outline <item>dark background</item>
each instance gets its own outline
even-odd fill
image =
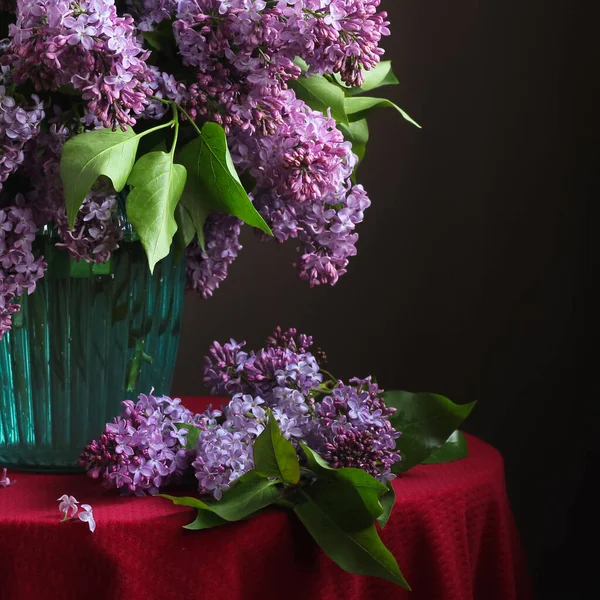
[[[375,374],[384,388],[439,392],[460,403],[478,399],[479,405],[464,428],[496,446],[504,455],[509,494],[541,598],[583,598],[594,573],[597,550],[584,551],[585,534],[598,524],[590,482],[598,470],[598,454],[590,451],[598,431],[597,395],[586,387],[595,349],[587,347],[584,334],[591,322],[583,314],[592,301],[583,294],[592,282],[588,242],[592,219],[586,199],[591,183],[582,147],[588,98],[576,92],[592,58],[585,49],[586,27],[576,2],[443,0],[382,0],[391,20],[393,36],[384,43],[401,84],[384,91],[424,126],[418,131],[388,108],[371,119],[372,140],[358,176],[374,201],[360,230],[359,253],[337,287],[311,290],[296,278],[293,266],[294,245],[261,244],[248,229],[243,236],[244,249],[220,291],[208,302],[188,296],[174,389],[180,395],[202,394],[202,358],[212,340],[243,339],[257,348],[276,325],[293,326],[312,334],[329,355],[331,370],[342,378]]]

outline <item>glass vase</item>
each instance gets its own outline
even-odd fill
[[[176,359],[185,283],[183,261],[170,256],[158,263],[152,276],[140,242],[124,242],[108,263],[97,265],[74,261],[47,236],[39,236],[36,241],[48,264],[47,272],[34,293],[20,299],[21,311],[13,316],[13,327],[0,343],[0,467],[31,470],[60,472],[77,470],[77,461],[85,445],[102,433],[105,424],[121,411],[121,400],[135,398],[141,392],[148,393],[153,386],[160,395],[169,393]]]

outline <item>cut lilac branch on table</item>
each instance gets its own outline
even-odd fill
[[[202,530],[245,519],[270,506],[293,509],[315,539],[341,568],[354,573],[381,577],[407,588],[396,561],[381,542],[374,526],[375,520],[384,528],[392,513],[396,497],[391,483],[403,469],[425,461],[433,451],[441,435],[440,447],[473,406],[457,406],[443,397],[429,398],[397,392],[384,393],[370,377],[350,379],[347,384],[323,370],[319,361],[325,353],[312,354],[313,338],[294,329],[284,330],[278,327],[260,350],[252,351],[233,339],[223,344],[214,342],[205,361],[205,383],[217,394],[231,398],[219,411],[209,406],[204,413],[195,415],[181,406],[181,400],[141,394],[137,402],[123,401],[125,411],[108,425],[100,438],[86,447],[80,462],[90,476],[126,494],[157,494],[163,486],[180,482],[193,473],[200,497],[163,495],[177,506],[188,506],[196,511],[195,519],[185,527],[190,530]],[[76,516],[93,526],[93,514],[82,504],[84,511]],[[420,413],[436,426],[416,430]],[[456,457],[453,452],[437,455],[437,462]],[[404,425],[411,434],[407,444],[402,442]],[[386,397],[396,406],[387,406]]]

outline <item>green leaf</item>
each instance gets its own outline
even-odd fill
[[[434,464],[450,462],[462,459],[468,456],[468,450],[465,436],[459,431],[455,431],[448,439],[443,446],[430,455],[424,462],[424,464]]]
[[[369,129],[367,119],[359,119],[361,120],[351,122],[347,125],[342,124],[338,124],[338,128],[343,134],[345,139],[351,142],[353,152],[358,156],[359,162],[356,167],[352,178],[355,179],[355,175],[359,165],[366,153],[367,143],[369,139]]]
[[[179,497],[162,494],[157,495],[171,501],[176,505],[186,506],[196,508],[198,509],[196,519],[191,523],[183,527],[192,530],[206,529],[221,525],[228,523],[209,509],[211,508],[200,500],[192,497]]]
[[[185,146],[180,155],[180,161],[188,170],[188,185],[186,191],[186,207],[192,212],[192,206],[200,204],[206,207],[233,215],[250,225],[258,228],[271,235],[271,230],[250,200],[240,181],[229,152],[225,133],[222,127],[215,123],[206,123],[202,129],[202,136],[194,139]]]
[[[461,424],[468,416],[476,403],[461,405],[455,404],[448,399],[439,395],[424,393],[415,394],[403,391],[389,391],[384,394],[384,400],[389,407],[396,408],[396,412],[389,418],[393,426],[403,434],[397,439],[397,448],[401,455],[403,460],[395,464],[392,470],[396,473],[404,472],[426,460],[432,453],[442,447],[448,438]]]
[[[183,255],[183,253],[188,245],[192,242],[196,234],[196,231],[189,213],[182,205],[182,201],[181,199],[175,210],[175,220],[177,225],[177,229],[174,236],[173,243],[176,260],[179,260]]]
[[[330,82],[322,76],[312,75],[307,77],[303,76],[289,84],[294,89],[297,97],[305,102],[312,108],[327,115],[327,110],[331,108],[331,116],[339,123],[348,123],[348,118],[345,109],[345,95],[343,90],[337,85]]]
[[[388,521],[391,515],[396,500],[396,496],[395,491],[393,487],[392,482],[388,482],[387,487],[387,492],[383,495],[381,499],[381,503],[383,507],[383,513],[379,516],[377,520],[382,528],[384,528]]]
[[[256,472],[265,477],[273,477],[289,484],[296,484],[300,479],[300,467],[296,450],[292,443],[283,436],[274,417],[270,413],[268,422],[264,430],[256,439],[253,450],[253,454]]]
[[[328,475],[327,471],[335,471],[335,469],[328,464],[320,455],[309,447],[303,442],[301,440],[300,445],[306,455],[309,467],[315,474],[320,475]]]
[[[173,25],[172,21],[168,20],[165,20],[158,24],[154,24],[154,27],[152,31],[142,31],[141,34],[148,44],[151,47],[169,58],[174,55],[175,41],[172,24]]]
[[[406,589],[410,589],[399,568],[396,560],[380,539],[373,523],[359,531],[349,532],[343,530],[320,504],[318,498],[313,498],[303,493],[305,501],[295,506],[294,511],[311,535],[327,555],[345,571],[359,575],[379,577],[392,582]]]
[[[112,182],[114,189],[118,192],[124,188],[134,165],[139,138],[129,126],[126,131],[105,129],[88,132],[73,137],[64,144],[61,155],[60,166],[60,175],[65,193],[67,215],[69,226],[72,228],[79,210],[87,194],[100,176],[107,176]]]
[[[190,185],[186,185],[180,203],[190,217],[193,230],[197,238],[201,248],[205,251],[205,243],[204,226],[207,218],[211,211],[209,207],[201,201],[198,195],[198,191],[192,192]]]
[[[200,530],[212,528],[226,524],[229,522],[224,520],[213,512],[198,509],[196,517],[194,521],[182,527],[188,530]]]
[[[128,183],[131,189],[127,197],[127,217],[137,232],[146,251],[151,272],[153,272],[155,264],[169,254],[172,240],[177,228],[175,217],[175,209],[182,195],[186,181],[186,170],[184,166],[174,163],[172,154],[164,152],[152,152],[141,157],[136,163],[128,179]]]
[[[401,114],[403,118],[420,129],[422,127],[415,121],[403,110],[394,103],[389,100],[381,98],[356,96],[358,97],[350,97],[345,99],[345,111],[351,121],[356,121],[365,118],[373,109],[381,107],[385,108],[387,107],[396,109]]]
[[[364,528],[381,516],[384,511],[380,498],[389,491],[386,486],[361,469],[349,468],[333,469],[314,451],[302,444],[303,449],[307,457],[309,466],[317,476],[317,480],[307,489],[307,493],[318,496],[322,506],[328,510],[332,518],[343,528],[348,531],[353,531]]]
[[[262,509],[280,499],[283,491],[275,485],[279,482],[263,478],[254,471],[249,471],[237,480],[219,501],[207,501],[206,505],[216,514],[227,521],[236,521],[241,520]]]
[[[309,67],[305,60],[299,57],[295,57],[294,62],[294,64],[300,68],[303,73],[307,72]]]
[[[392,66],[391,61],[382,61],[369,71],[365,70],[363,72],[365,80],[362,86],[348,89],[347,93],[353,96],[371,91],[378,88],[388,85],[397,85],[399,82],[392,70]]]

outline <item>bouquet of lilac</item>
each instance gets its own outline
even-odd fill
[[[383,392],[371,378],[352,379],[346,385],[323,369],[324,354],[312,351],[313,339],[292,329],[284,331],[278,328],[261,351],[250,352],[233,340],[225,344],[214,343],[206,360],[205,381],[215,394],[232,398],[218,411],[210,407],[202,414],[193,415],[175,399],[141,395],[137,403],[124,401],[124,413],[107,426],[101,438],[86,447],[80,462],[89,475],[126,494],[156,494],[163,486],[195,479],[200,497],[164,496],[177,504],[197,508],[197,516],[187,529],[200,530],[244,519],[271,505],[292,509],[326,553],[346,571],[381,577],[407,587],[396,561],[380,540],[374,522],[385,527],[396,499],[392,480],[418,463],[455,460],[467,454],[464,437],[455,430],[472,410],[473,405],[458,406],[441,396],[403,392]]]
[[[311,285],[335,284],[356,252],[358,226],[371,202],[362,186],[355,183],[356,170],[368,140],[367,114],[376,107],[391,107],[416,125],[405,112],[386,99],[367,95],[374,89],[397,82],[389,62],[382,62],[381,38],[390,32],[379,0],[11,0],[0,3],[0,338],[9,330],[22,293],[32,293],[46,268],[43,257],[31,254],[28,233],[44,227],[58,238],[56,244],[76,260],[103,264],[117,249],[129,225],[146,251],[150,269],[171,252],[186,254],[188,287],[208,298],[219,286],[240,249],[240,228],[244,223],[261,230],[263,239],[298,240],[297,274]]]

